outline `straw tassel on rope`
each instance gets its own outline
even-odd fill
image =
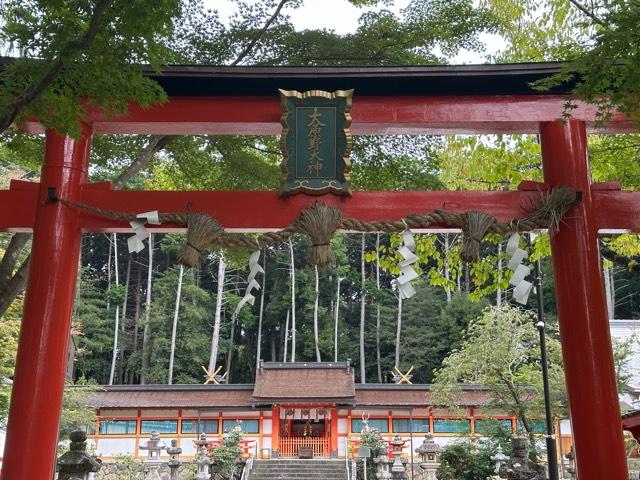
[[[196,213],[187,215],[187,239],[179,258],[180,262],[187,267],[193,267],[198,264],[200,255],[207,246],[218,242],[223,234],[224,230],[221,224],[214,218],[208,214],[200,213]]]
[[[291,226],[296,232],[307,234],[312,239],[311,264],[316,265],[321,268],[327,267],[333,263],[333,255],[330,246],[331,239],[336,230],[340,227],[342,220],[342,212],[338,209],[325,204],[315,203],[313,205],[301,210],[299,217],[295,220]]]
[[[465,220],[461,226],[463,234],[462,247],[460,255],[462,260],[466,262],[477,262],[480,258],[480,245],[484,237],[491,226],[497,222],[494,217],[482,212],[476,211],[472,211],[464,214]]]

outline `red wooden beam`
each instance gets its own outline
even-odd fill
[[[201,191],[179,192],[153,191],[112,191],[109,183],[94,183],[83,187],[82,202],[102,208],[133,213],[157,209],[164,212],[201,211],[209,213],[217,218],[230,230],[251,231],[277,230],[284,227],[296,217],[300,209],[317,201],[340,207],[344,216],[368,220],[398,219],[410,213],[428,212],[437,209],[456,211],[481,210],[496,216],[500,221],[523,217],[526,213],[523,208],[535,201],[538,194],[534,191],[502,192],[472,191],[393,191],[355,192],[352,198],[337,197],[332,195],[313,197],[301,195],[285,198],[278,197],[277,193],[269,191]],[[592,190],[594,218],[600,232],[640,231],[640,191],[605,190],[595,184]],[[12,181],[10,190],[0,190],[0,205],[9,207],[0,209],[0,231],[32,231],[35,216],[39,182]],[[85,212],[81,217],[84,231],[130,231],[130,226]],[[172,228],[163,227],[154,231],[177,230]]]
[[[538,133],[540,122],[554,121],[562,117],[566,97],[559,95],[514,95],[454,96],[358,97],[356,91],[351,112],[353,121],[351,129],[355,135],[427,134]],[[96,133],[109,134],[234,135],[278,135],[281,131],[281,108],[278,94],[271,96],[247,97],[172,97],[166,104],[147,109],[132,105],[128,115],[115,118],[104,118],[99,111],[90,112],[90,118]],[[610,133],[636,131],[633,126],[622,114],[615,114],[610,121],[597,130]],[[590,129],[595,130],[596,107],[578,102],[578,107],[571,112],[575,119],[585,121]],[[43,130],[36,121],[25,124],[27,131],[38,132]]]
[[[133,213],[155,210],[162,212],[205,212],[215,216],[228,230],[243,231],[264,231],[281,229],[295,219],[301,209],[315,202],[321,202],[341,208],[344,216],[368,221],[375,220],[395,220],[412,213],[420,213],[441,209],[458,212],[480,210],[489,213],[502,221],[524,217],[528,208],[540,194],[533,191],[492,192],[482,191],[392,191],[354,192],[353,198],[330,195],[315,197],[300,195],[284,198],[271,191],[189,191],[185,192],[149,191],[114,191],[106,188],[104,183],[85,185],[80,202],[104,209]],[[0,230],[28,230],[32,227],[37,200],[37,183],[23,182],[14,182],[10,191],[0,191],[0,202],[14,207],[3,209],[0,214]],[[82,211],[81,225],[84,231],[132,231],[128,224]],[[153,231],[171,231],[180,229],[163,226]]]
[[[626,231],[635,232],[640,232],[640,191],[593,191],[593,207],[595,220],[601,232],[622,232]]]

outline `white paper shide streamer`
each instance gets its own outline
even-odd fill
[[[251,293],[253,289],[260,290],[261,287],[255,278],[258,273],[264,273],[263,269],[258,263],[260,256],[260,250],[256,250],[250,255],[249,264],[250,272],[247,281],[248,284],[243,297],[238,304],[233,314],[237,316],[237,315],[245,304],[249,304],[253,306],[255,301],[255,296]]]
[[[508,268],[513,272],[509,282],[513,287],[513,299],[517,302],[523,305],[527,303],[528,297],[532,290],[533,284],[525,279],[531,273],[531,268],[522,264],[522,261],[527,258],[527,252],[519,247],[520,236],[518,233],[514,233],[507,242],[506,253],[511,257],[508,264]]]
[[[149,237],[149,233],[144,224],[160,225],[159,214],[157,210],[141,213],[136,215],[136,217],[142,220],[134,220],[129,222],[134,231],[134,235],[128,238],[128,247],[129,253],[137,253],[145,248],[144,240]]]
[[[398,288],[399,294],[405,299],[412,297],[416,292],[414,288],[411,284],[411,281],[418,278],[418,274],[411,265],[417,262],[418,258],[415,254],[416,246],[413,234],[409,228],[408,228],[402,232],[403,245],[396,251],[402,256],[403,260],[399,262],[398,266],[400,270],[400,275],[394,281]]]

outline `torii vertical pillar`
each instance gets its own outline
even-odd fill
[[[628,478],[606,304],[600,268],[597,227],[592,213],[591,183],[588,162],[585,122],[571,120],[565,123],[555,122],[541,124],[540,130],[544,178],[551,187],[567,186],[582,194],[582,202],[568,213],[559,231],[551,240],[552,256],[560,331],[578,480],[624,480]]]
[[[65,376],[65,368],[81,240],[79,212],[60,203],[48,199],[47,188],[55,188],[58,197],[68,199],[78,198],[82,184],[86,182],[91,133],[88,128],[84,128],[82,137],[77,141],[47,130],[45,151],[33,237],[29,273],[11,401],[3,466],[0,480],[52,479],[55,471],[55,460]],[[29,453],[38,451],[37,460]]]

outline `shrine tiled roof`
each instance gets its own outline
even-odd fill
[[[310,381],[322,383],[326,380],[338,380],[337,384],[330,384],[320,389],[313,389],[307,384],[284,384],[287,382],[276,382],[256,388],[259,384],[203,385],[120,385],[104,387],[89,398],[88,403],[95,408],[112,409],[153,408],[157,409],[170,408],[189,408],[202,409],[213,408],[218,410],[251,409],[258,407],[269,407],[274,404],[283,403],[294,404],[333,403],[358,408],[424,408],[432,405],[430,389],[430,385],[356,384],[335,372],[340,369],[316,369],[323,373],[314,373],[306,378]],[[484,406],[491,400],[490,392],[485,388],[480,386],[464,385],[460,399],[460,407]],[[302,381],[298,371],[292,378]],[[256,396],[256,392],[265,397]]]
[[[106,387],[92,395],[87,402],[92,406],[99,408],[199,408],[214,407],[220,409],[243,408],[252,408],[251,396],[253,389],[253,385],[119,385]]]
[[[304,402],[311,403],[328,402],[342,404],[354,404],[356,395],[353,370],[348,363],[281,363],[262,363],[258,371],[253,396],[254,403],[258,404],[267,403],[287,403]]]
[[[369,384],[357,385],[356,390],[356,405],[359,407],[408,407],[423,408],[429,406],[433,406],[433,396],[430,390],[430,385],[423,385]],[[483,406],[487,404],[491,401],[491,394],[485,387],[472,385],[463,385],[458,405],[461,407],[468,407]]]

